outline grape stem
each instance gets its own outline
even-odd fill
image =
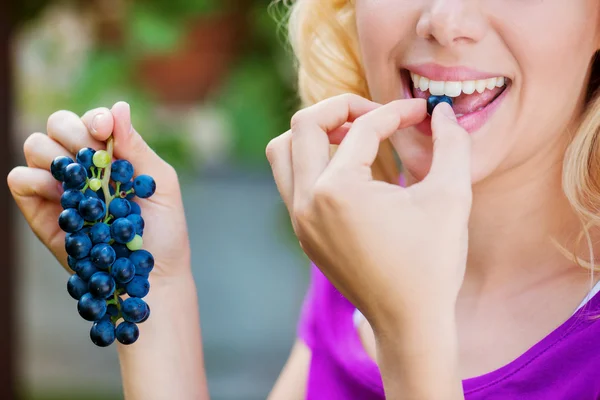
[[[108,210],[111,200],[112,202],[113,197],[110,193],[109,186],[110,178],[111,174],[112,160],[114,146],[112,134],[107,140],[107,148],[106,150],[108,154],[111,161],[105,169],[103,174],[102,181],[102,188],[104,195],[106,206],[107,214]]]

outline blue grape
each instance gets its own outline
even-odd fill
[[[134,214],[141,215],[141,209],[139,205],[135,202],[130,200],[131,212],[129,213]]]
[[[151,253],[145,250],[137,250],[132,253],[129,257],[129,259],[134,265],[136,269],[136,274],[141,276],[148,277],[150,273],[154,267],[154,258]]]
[[[127,247],[125,244],[118,243],[114,243],[111,245],[115,251],[117,259],[120,258],[129,258],[131,252]]]
[[[120,189],[120,196],[126,198],[124,199],[130,200],[134,198],[135,197],[135,193],[131,193],[127,194],[126,193],[133,188],[133,181],[128,181],[130,182],[123,183],[121,184]]]
[[[135,267],[131,261],[127,258],[118,258],[114,263],[111,269],[111,275],[116,282],[120,283],[125,284],[129,282],[134,278],[135,274]]]
[[[86,320],[91,321],[95,321],[99,320],[106,314],[107,306],[105,299],[96,299],[89,293],[85,293],[80,299],[77,306],[79,314]]]
[[[91,240],[93,244],[107,243],[111,240],[110,227],[106,223],[100,222],[91,227],[89,235]]]
[[[143,298],[149,293],[150,289],[150,285],[149,280],[142,276],[135,276],[126,286],[127,293],[130,297]]]
[[[87,198],[80,202],[79,207],[79,212],[86,221],[93,222],[97,221],[103,218],[106,214],[106,208],[105,203],[101,200],[97,198]]]
[[[453,104],[453,99],[448,96],[443,95],[439,96],[431,95],[427,100],[427,113],[432,116],[434,108],[439,104],[443,102],[444,102],[448,103],[452,108]]]
[[[125,160],[117,160],[112,164],[111,173],[111,179],[116,182],[126,183],[132,179],[134,174],[134,169],[132,165],[129,161]]]
[[[94,165],[92,160],[94,153],[95,155],[95,150],[90,148],[83,148],[77,153],[76,157],[76,161],[80,164],[84,166],[87,170],[90,170],[90,167]]]
[[[144,226],[145,228],[145,223],[141,215],[135,214],[131,214],[126,217],[126,218],[132,222],[135,228],[135,233],[141,236],[143,234]]]
[[[125,217],[129,215],[131,210],[131,207],[128,200],[119,198],[114,198],[116,199],[112,200],[109,206],[109,213],[113,215],[116,218],[120,218]]]
[[[71,297],[75,299],[75,300],[79,300],[84,294],[88,292],[88,284],[82,279],[77,275],[71,275],[67,283],[67,290]]]
[[[117,284],[116,292],[118,296],[122,295],[126,293],[126,284],[118,283]]]
[[[150,310],[146,302],[139,298],[129,298],[123,301],[121,312],[125,321],[136,323],[142,320]]]
[[[65,238],[65,249],[67,254],[78,260],[79,260],[88,256],[92,248],[92,243],[90,239],[87,235],[77,233],[69,236]]]
[[[109,316],[104,316],[103,318],[93,324],[90,333],[90,338],[94,344],[100,347],[106,347],[110,345],[115,341],[116,337],[116,332],[114,324],[111,321]]]
[[[76,271],[77,267],[77,264],[78,260],[68,255],[67,258],[67,263],[70,269],[71,268],[74,272],[78,272]]]
[[[93,297],[98,298],[104,299],[113,294],[116,286],[114,279],[106,272],[97,272],[89,279],[88,286],[89,291]]]
[[[69,189],[81,189],[84,187],[88,177],[86,168],[80,164],[76,163],[72,163],[67,166],[64,170],[64,182],[65,186]]]
[[[134,181],[134,187],[135,193],[138,197],[143,198],[147,198],[153,195],[156,189],[156,184],[153,178],[147,175],[141,175],[136,177]]]
[[[73,233],[79,231],[83,227],[85,222],[81,215],[80,215],[78,211],[72,208],[68,208],[60,213],[58,220],[59,225],[62,230],[68,233]]]
[[[111,265],[115,262],[116,258],[116,254],[113,248],[109,244],[101,243],[96,245],[91,249],[90,254],[90,258],[95,267],[101,270],[108,270]]]
[[[147,321],[147,320],[150,316],[150,309],[149,306],[147,312],[145,316],[142,320],[140,320],[138,324]]]
[[[116,306],[118,305],[113,304],[109,304],[107,307],[107,312],[106,314],[112,317],[115,317],[119,315],[119,307]],[[123,301],[120,297],[117,297],[117,299],[119,303],[120,307],[122,305]]]
[[[116,331],[116,339],[121,343],[125,345],[129,345],[135,343],[139,337],[139,329],[135,323],[127,322],[122,322],[117,326]]]
[[[62,194],[61,199],[61,206],[65,209],[71,208],[78,209],[79,204],[85,197],[81,191],[77,190],[73,190],[69,189]]]
[[[95,267],[89,257],[83,259],[78,261],[76,266],[77,270],[77,274],[82,280],[87,281],[96,273],[101,271]]]
[[[86,198],[99,198],[99,195],[94,191],[89,188],[87,188],[84,193],[84,194]]]
[[[111,228],[111,235],[114,240],[118,243],[125,244],[129,242],[134,238],[135,234],[135,228],[132,222],[125,218],[118,218],[112,223]]]
[[[64,182],[64,173],[66,167],[75,162],[71,158],[64,156],[60,156],[55,158],[51,164],[50,169],[51,169],[51,173],[55,179],[61,182]]]

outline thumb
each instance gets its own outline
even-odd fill
[[[137,131],[132,127],[130,105],[122,101],[116,103],[110,110],[113,116],[114,122],[113,134],[114,142],[114,157],[120,159],[125,159],[131,162],[134,167],[135,172],[135,176],[142,174],[152,175],[157,180],[164,174],[166,164],[148,145]]]
[[[436,106],[432,115],[433,151],[433,155],[432,164],[428,175],[426,179],[436,181],[440,183],[452,183],[452,185],[468,185],[469,191],[471,186],[471,138],[468,132],[459,125],[453,110],[449,104],[443,102]]]

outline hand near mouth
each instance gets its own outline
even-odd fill
[[[426,118],[426,102],[421,99],[401,100],[381,105],[354,95],[343,95],[323,101],[296,114],[290,130],[272,141],[267,148],[267,155],[280,193],[289,211],[294,229],[302,248],[341,293],[361,311],[372,325],[378,344],[378,358],[387,395],[391,398],[400,398],[399,392],[410,398],[449,398],[448,393],[456,393],[455,398],[463,398],[457,368],[456,334],[454,324],[454,307],[465,273],[469,217],[472,199],[470,168],[471,142],[469,134],[459,126],[450,106],[442,103],[433,111],[432,126],[434,147],[432,166],[425,179],[407,188],[372,179],[371,169],[381,142],[400,129],[417,124]],[[330,158],[330,137],[341,141],[337,152]],[[410,363],[415,368],[402,368]],[[434,380],[440,385],[427,385]]]

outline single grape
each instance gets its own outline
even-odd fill
[[[135,236],[135,228],[132,222],[125,218],[118,218],[112,223],[111,228],[111,235],[114,240],[118,243],[126,244],[132,240]]]
[[[135,276],[126,286],[127,294],[131,297],[143,298],[149,293],[150,289],[150,284],[147,278],[142,276]]]
[[[135,214],[128,214],[126,218],[132,222],[135,228],[135,230],[136,234],[141,236],[143,232],[145,225],[145,223],[141,215]]]
[[[87,170],[80,164],[76,163],[72,163],[67,166],[64,170],[64,183],[66,188],[71,189],[76,189],[78,190],[84,187],[88,177],[87,174]]]
[[[81,191],[77,190],[71,190],[69,189],[62,194],[61,199],[61,206],[65,209],[71,208],[78,209],[79,204],[85,197]]]
[[[125,284],[129,282],[134,278],[135,274],[135,267],[131,261],[127,258],[118,258],[114,263],[111,269],[111,275],[116,282]]]
[[[89,181],[89,187],[92,191],[96,192],[97,191],[101,188],[102,184],[102,182],[101,180],[97,178],[94,178]]]
[[[138,197],[143,198],[147,198],[153,195],[156,189],[156,184],[153,178],[147,175],[141,175],[136,177],[134,181],[134,187],[135,193]]]
[[[78,260],[79,260],[88,256],[92,248],[92,243],[89,237],[85,234],[77,233],[69,236],[65,238],[65,249],[67,254]]]
[[[84,148],[80,149],[76,156],[76,160],[79,164],[83,165],[88,171],[93,165],[93,157],[95,153],[95,150],[91,148]]]
[[[113,162],[111,170],[111,179],[116,182],[126,183],[130,181],[133,177],[134,173],[134,169],[132,165],[129,161],[125,160],[118,160]]]
[[[145,316],[138,324],[141,323],[145,322],[150,316],[150,309],[149,306],[147,312]]]
[[[96,299],[89,293],[85,293],[80,299],[77,306],[79,314],[86,320],[91,321],[96,321],[102,318],[106,314],[107,306],[105,299]]]
[[[89,291],[94,298],[104,299],[113,294],[116,286],[114,279],[106,272],[97,272],[89,279],[88,286]]]
[[[129,258],[131,252],[127,247],[125,244],[118,243],[114,243],[111,245],[115,251],[117,259],[120,258]]]
[[[136,234],[134,238],[129,242],[127,244],[127,248],[132,251],[142,250],[143,246],[143,240],[142,236]]]
[[[101,271],[95,267],[89,257],[83,259],[78,261],[76,266],[77,270],[77,275],[83,280],[87,282],[94,274]]]
[[[130,214],[131,208],[129,201],[125,199],[120,198],[116,198],[112,200],[109,206],[109,213],[113,215],[116,218],[121,218],[126,217]]]
[[[71,158],[64,156],[60,156],[55,158],[51,164],[50,169],[51,169],[51,173],[55,179],[61,182],[64,182],[64,171],[66,167],[75,162]]]
[[[139,337],[139,329],[135,323],[127,322],[122,322],[117,326],[116,331],[116,337],[119,342],[125,345],[129,345],[135,343]]]
[[[85,198],[79,205],[79,211],[81,215],[86,221],[93,222],[97,221],[103,218],[106,214],[106,208],[105,204],[102,200],[95,198]]]
[[[103,222],[99,222],[94,225],[90,228],[90,231],[89,235],[91,240],[94,245],[102,243],[109,243],[111,237],[110,230],[110,226]]]
[[[99,150],[101,151],[96,151],[94,155],[93,156],[93,163],[96,167],[101,168],[105,168],[109,165],[111,161],[111,157],[108,152],[104,150]]]
[[[141,210],[140,206],[136,202],[129,200],[131,208],[131,212],[129,213],[134,214],[141,215]]]
[[[67,283],[67,290],[71,297],[75,299],[75,300],[79,300],[85,293],[88,293],[88,284],[82,279],[77,275],[71,275]]]
[[[90,333],[90,338],[94,344],[100,347],[106,347],[110,345],[115,341],[116,337],[116,332],[114,324],[110,321],[110,316],[106,315],[103,318],[93,324]]]
[[[79,231],[84,225],[84,220],[77,210],[72,208],[69,208],[62,211],[59,216],[58,221],[59,227],[64,231],[68,233],[73,233]]]
[[[432,95],[427,100],[427,114],[432,115],[435,107],[442,102],[445,102],[448,103],[452,108],[453,104],[452,98],[449,97],[444,95],[440,96],[436,96]]]
[[[105,271],[109,269],[116,260],[116,254],[113,248],[109,244],[101,243],[94,246],[91,250],[90,254],[90,258],[95,267],[101,270]]]
[[[107,307],[107,312],[106,314],[112,317],[115,317],[119,315],[119,308],[114,304],[109,304]],[[122,305],[123,300],[119,297],[117,297],[119,304]]]
[[[77,267],[77,264],[78,260],[68,255],[67,257],[67,261],[69,268],[75,272],[78,272],[76,271]]]
[[[146,250],[137,250],[132,253],[129,257],[129,259],[134,265],[136,269],[136,275],[148,277],[150,273],[154,267],[154,258],[151,253]]]
[[[135,193],[134,192],[127,194],[127,192],[131,190],[133,187],[133,181],[129,181],[129,182],[122,183],[120,187],[120,197],[125,198],[129,200],[133,199],[135,197]]]
[[[123,301],[122,310],[123,317],[125,321],[136,323],[142,320],[150,310],[146,302],[139,298],[131,297]]]
[[[99,198],[99,195],[94,191],[89,188],[85,190],[84,194],[86,198]],[[104,201],[103,199],[102,201]]]

